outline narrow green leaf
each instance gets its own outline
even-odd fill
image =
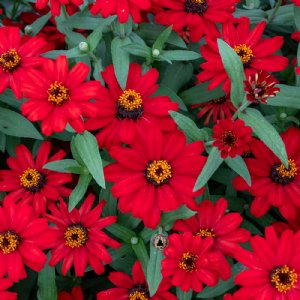
[[[59,172],[67,173],[71,173],[78,174],[82,173],[82,168],[75,160],[71,159],[63,159],[65,160],[61,160],[53,161],[48,163],[43,166],[43,169],[47,169]]]
[[[123,46],[125,46],[129,44],[131,44],[131,40],[127,37],[126,36],[123,40],[119,37],[115,37],[112,41],[111,45],[111,49],[112,59],[116,76],[118,82],[123,90],[124,90],[126,86],[127,78],[129,67],[129,53],[126,51],[124,51]]]
[[[51,16],[51,12],[49,12],[45,15],[44,15],[36,20],[31,24],[31,30],[32,30],[30,35],[33,36],[37,35],[40,31],[46,24],[50,18]]]
[[[7,135],[9,135],[19,137],[24,137],[36,139],[40,140],[44,140],[42,136],[28,119],[17,113],[11,110],[5,108],[1,108],[0,113],[0,131]]]
[[[225,160],[225,163],[233,170],[245,180],[250,187],[251,185],[251,177],[248,170],[247,166],[241,156],[237,156],[233,158],[229,157],[228,156]]]
[[[294,6],[294,18],[297,31],[300,31],[300,7],[298,6]]]
[[[235,52],[227,43],[220,39],[218,39],[218,44],[219,50],[222,60],[224,67],[231,81],[231,89],[230,93],[232,102],[237,109],[243,101],[244,97],[245,97],[244,84],[245,77],[243,65],[241,60],[239,56]]]
[[[166,60],[175,61],[194,60],[201,58],[201,56],[200,54],[193,51],[183,50],[164,50],[166,51],[162,51],[158,58],[162,58]]]
[[[59,55],[63,55],[69,58],[74,58],[82,56],[84,56],[88,55],[88,53],[84,53],[80,51],[78,47],[77,46],[68,50],[55,50],[47,52],[41,55],[47,58],[56,59]]]
[[[247,108],[244,112],[240,112],[238,115],[239,118],[245,121],[246,125],[251,126],[253,131],[270,149],[284,164],[288,168],[288,159],[286,151],[285,146],[279,134],[276,130],[263,116],[258,110],[251,108]]]
[[[16,100],[15,96],[11,89],[7,89],[2,93],[0,95],[0,101],[10,106],[19,110],[20,110],[21,106],[25,101],[25,99],[22,99]]]
[[[98,16],[96,17],[82,16],[81,17],[79,13],[78,13],[71,16],[66,20],[61,23],[67,27],[79,29],[94,30],[99,27],[99,22],[104,22],[105,20],[105,18],[101,18]]]
[[[271,106],[280,106],[294,108],[300,109],[300,87],[296,86],[291,86],[280,84],[279,84],[275,86],[281,89],[280,90],[276,95],[275,97],[269,98],[267,104]]]
[[[69,202],[68,207],[69,211],[70,211],[78,204],[85,194],[87,190],[89,184],[92,178],[93,177],[89,174],[81,174],[79,178],[78,182],[76,186],[73,190],[69,198]]]
[[[6,135],[4,133],[0,132],[0,151],[3,152],[5,151],[6,141]]]
[[[152,47],[152,49],[156,49],[160,51],[164,48],[164,46],[170,35],[172,31],[172,26],[169,26],[159,35]]]
[[[176,293],[178,300],[190,300],[192,299],[193,291],[191,289],[187,292],[182,291],[180,288],[181,287],[176,287]]]
[[[141,264],[144,274],[147,274],[147,269],[149,261],[149,256],[147,250],[143,241],[141,238],[138,238],[138,242],[136,244],[132,244],[132,248]]]
[[[196,191],[203,187],[208,181],[221,164],[222,164],[223,160],[220,155],[220,154],[219,150],[215,147],[214,146],[209,154],[207,161],[204,167],[198,177],[194,188],[194,191]]]
[[[106,230],[118,238],[127,243],[131,243],[131,238],[136,236],[135,232],[117,223],[115,223],[111,225],[107,227],[106,226]]]
[[[76,135],[75,139],[75,143],[76,149],[79,155],[96,182],[102,187],[105,188],[105,182],[101,157],[99,151],[98,144],[96,138],[90,132],[86,131],[81,134]]]
[[[151,50],[148,46],[135,43],[131,43],[133,44],[129,44],[122,47],[124,50],[133,55],[142,57],[146,58],[150,58],[151,56]]]

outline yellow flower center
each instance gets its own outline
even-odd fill
[[[279,267],[275,269],[271,272],[271,282],[272,284],[279,292],[284,293],[294,288],[297,281],[297,274],[296,274],[294,269],[290,269],[288,266],[284,265],[283,267]]]
[[[183,253],[182,257],[178,264],[179,268],[187,272],[192,272],[196,270],[196,263],[198,259],[198,256],[193,254],[194,253],[188,252],[184,252],[186,253]]]
[[[36,169],[28,168],[20,175],[20,184],[25,188],[39,187],[38,186],[40,182],[41,176],[41,175]]]
[[[129,300],[147,300],[149,299],[145,294],[144,292],[137,291],[133,291],[135,292],[129,294]]]
[[[0,248],[4,254],[8,254],[17,250],[20,238],[16,234],[10,231],[8,231],[4,233],[0,233]]]
[[[213,231],[213,229],[200,229],[197,233],[196,235],[202,237],[202,238],[209,237],[214,237],[216,236]]]
[[[290,159],[288,160],[289,166],[287,170],[283,163],[280,164],[276,169],[278,172],[279,176],[281,176],[283,178],[287,178],[292,179],[297,175],[297,171],[298,169],[296,165],[294,160]]]
[[[150,162],[147,166],[146,171],[146,180],[152,183],[156,186],[161,185],[168,182],[169,180],[172,176],[172,172],[170,164],[165,160],[155,160]]]
[[[205,2],[205,0],[192,0],[190,1],[196,4],[201,4]]]
[[[68,88],[67,88],[60,82],[55,81],[55,82],[51,84],[49,89],[47,90],[48,96],[48,101],[52,102],[52,104],[57,105],[61,105],[66,102],[70,99],[69,90]]]
[[[249,63],[253,56],[254,56],[252,51],[250,47],[249,47],[245,44],[239,44],[241,45],[234,46],[233,50],[235,51],[240,58],[243,64],[245,64]]]
[[[66,240],[65,244],[70,247],[73,248],[78,248],[84,246],[88,238],[87,236],[86,229],[80,225],[73,225],[68,227],[64,234],[65,240]]]
[[[122,92],[124,93],[119,97],[118,101],[120,106],[124,109],[128,111],[132,111],[142,107],[142,99],[140,93],[139,93],[134,90],[129,89]]]
[[[5,72],[11,72],[15,70],[20,64],[21,62],[21,58],[14,47],[8,51],[2,54],[0,58],[0,64]]]

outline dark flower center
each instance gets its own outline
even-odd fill
[[[210,237],[214,237],[216,236],[214,232],[213,233],[213,229],[200,229],[197,233],[196,235],[202,237],[200,238]]]
[[[270,176],[273,182],[278,183],[282,185],[286,185],[293,181],[295,177],[297,174],[298,167],[297,167],[295,162],[291,159],[288,160],[289,166],[287,170],[283,163],[278,163],[274,164],[271,168]]]
[[[185,2],[184,9],[186,12],[191,13],[195,13],[201,16],[202,16],[204,12],[208,9],[208,5],[206,1],[204,0],[186,0]]]
[[[126,118],[134,120],[136,120],[142,116],[143,112],[143,104],[142,106],[143,101],[140,94],[134,90],[129,89],[122,92],[124,93],[119,97],[117,104],[117,118],[121,120],[125,119]]]
[[[165,160],[153,160],[155,161],[150,161],[147,166],[145,171],[145,175],[148,182],[152,183],[155,187],[157,187],[166,183],[170,180],[172,176],[172,172],[170,164]]]
[[[235,146],[237,138],[236,140],[236,138],[235,134],[231,131],[225,131],[222,136],[222,141],[223,145],[231,147]]]
[[[129,294],[128,296],[130,300],[146,300],[150,299],[150,296],[149,291],[146,285],[144,284],[136,284],[129,290]]]
[[[297,282],[297,275],[294,269],[290,269],[288,266],[284,265],[283,267],[279,267],[273,270],[270,275],[271,283],[279,292],[284,293],[295,287],[295,283]]]
[[[55,82],[51,84],[49,89],[47,90],[48,96],[48,102],[49,100],[52,104],[60,106],[66,102],[70,99],[69,90],[68,88],[67,88],[60,82],[55,81]]]
[[[223,96],[223,97],[216,98],[211,100],[212,103],[218,105],[222,104],[226,102],[228,98],[227,96]]]
[[[45,175],[39,172],[35,169],[31,168],[27,168],[20,176],[20,183],[22,187],[31,192],[37,192],[41,190],[44,186],[46,182],[46,180]]]
[[[239,44],[241,45],[234,46],[233,50],[235,51],[240,58],[242,62],[245,67],[249,66],[254,55],[253,54],[252,49],[245,44]]]
[[[20,237],[18,235],[11,231],[7,231],[3,233],[0,233],[0,249],[2,250],[3,254],[8,254],[17,250],[20,241]]]
[[[64,234],[65,240],[65,245],[69,246],[71,248],[77,248],[81,247],[85,245],[88,238],[87,236],[87,232],[86,228],[85,228],[79,224],[77,225],[72,225],[68,227]]]
[[[13,72],[19,66],[21,62],[21,58],[14,47],[12,49],[2,54],[0,58],[0,64],[5,72]]]
[[[187,272],[192,272],[196,270],[196,263],[198,259],[198,256],[193,254],[194,253],[188,252],[184,252],[186,253],[183,253],[182,257],[178,264],[179,268]]]

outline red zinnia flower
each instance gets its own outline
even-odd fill
[[[50,0],[50,4],[51,12],[53,16],[59,16],[61,11],[61,5],[67,5],[70,3],[71,5],[71,3],[76,6],[81,6],[79,5],[83,4],[83,0]],[[46,7],[49,1],[47,0],[37,0],[36,3],[37,10],[38,9],[42,9]]]
[[[247,73],[263,70],[269,72],[276,72],[281,71],[288,66],[288,59],[282,56],[276,56],[272,55],[283,45],[283,36],[278,36],[267,39],[260,40],[266,25],[266,22],[261,22],[250,32],[250,22],[248,18],[242,17],[236,25],[236,21],[231,21],[224,24],[222,30],[223,39],[239,56]],[[200,47],[200,51],[207,62],[203,63],[200,67],[204,70],[197,76],[199,82],[210,81],[209,90],[213,89],[224,81],[223,88],[227,94],[230,90],[230,80],[223,66],[222,60],[218,49],[217,38],[206,38],[207,44]]]
[[[240,120],[233,121],[232,119],[228,119],[224,120],[219,120],[217,124],[213,128],[213,138],[214,140],[213,145],[219,149],[222,158],[226,158],[227,156],[234,157],[238,155],[242,155],[244,151],[249,150],[249,144],[252,139],[251,135],[252,131],[251,127],[245,125],[244,121]]]
[[[13,292],[9,292],[5,290],[10,287],[11,287],[13,283],[12,282],[10,279],[6,278],[2,278],[1,280],[0,278],[0,299],[9,300],[16,300],[17,298],[17,294]]]
[[[261,217],[273,206],[277,207],[282,215],[288,219],[296,219],[296,210],[300,205],[300,201],[299,197],[300,191],[300,153],[298,148],[300,144],[300,130],[295,128],[289,128],[286,132],[281,134],[282,139],[285,145],[289,161],[289,167],[287,170],[284,165],[266,145],[262,141],[254,140],[251,147],[254,158],[246,158],[245,161],[251,176],[252,184],[250,188],[243,179],[239,177],[235,178],[233,182],[234,187],[238,190],[248,190],[255,197],[250,209],[251,213],[256,217]]]
[[[171,277],[171,281],[174,286],[179,286],[181,290],[186,292],[191,289],[196,292],[201,292],[204,283],[209,286],[213,286],[217,284],[220,276],[223,280],[227,280],[230,276],[231,271],[229,263],[221,253],[217,251],[213,251],[213,239],[209,237],[203,239],[197,236],[193,236],[189,231],[183,234],[173,234],[169,236],[169,244],[164,250],[165,259],[162,260],[162,275],[165,277]]]
[[[296,6],[300,6],[300,0],[291,0],[294,4]]]
[[[158,12],[155,17],[155,21],[160,24],[167,25],[173,25],[173,29],[181,35],[188,30],[190,40],[193,42],[199,41],[203,35],[212,36],[220,36],[216,24],[217,23],[224,23],[232,18],[232,14],[235,10],[235,6],[236,0],[231,0],[227,1],[223,0],[164,0],[166,1],[152,0],[155,4],[160,6],[165,9]]]
[[[139,64],[130,64],[127,82],[125,90],[120,87],[115,76],[113,65],[108,66],[102,75],[109,88],[102,87],[97,98],[97,102],[99,111],[97,117],[91,119],[86,122],[86,129],[91,130],[100,129],[100,131],[96,136],[100,147],[104,146],[108,148],[115,144],[119,144],[122,142],[129,144],[135,139],[136,132],[138,128],[151,124],[158,124],[164,131],[176,130],[176,125],[168,113],[169,110],[178,111],[178,105],[170,100],[168,96],[152,96],[159,86],[156,83],[159,75],[158,71],[153,68],[144,74],[142,74],[142,69]]]
[[[77,286],[77,287],[72,288],[71,293],[70,293],[63,291],[58,293],[58,300],[84,300],[84,297],[81,286]]]
[[[16,148],[16,157],[10,157],[7,159],[7,163],[11,170],[0,170],[0,191],[10,192],[6,198],[15,202],[22,198],[22,202],[32,204],[37,214],[42,215],[46,210],[47,201],[56,201],[61,196],[65,197],[70,195],[71,190],[63,186],[64,183],[70,182],[72,178],[71,174],[61,173],[45,169],[42,168],[46,163],[64,158],[65,153],[62,149],[54,155],[48,158],[51,148],[51,143],[47,141],[42,143],[35,159],[35,161],[30,151],[23,145],[18,145]]]
[[[298,30],[297,32],[294,32],[291,34],[291,38],[298,42],[300,42],[300,33]]]
[[[221,97],[213,99],[208,102],[203,103],[190,106],[193,108],[201,107],[201,109],[198,113],[197,115],[201,118],[206,114],[205,120],[204,121],[204,125],[208,125],[208,124],[212,116],[213,118],[213,122],[217,124],[217,121],[221,119],[221,120],[232,117],[232,112],[235,112],[236,110],[231,101],[230,97],[225,95]]]
[[[42,250],[48,248],[53,241],[51,232],[48,226],[48,222],[46,218],[37,218],[35,213],[32,207],[26,204],[20,203],[16,204],[12,201],[9,201],[5,199],[3,203],[3,207],[0,207],[0,278],[2,278],[6,273],[13,282],[27,277],[24,265],[26,265],[38,273],[43,268],[47,260],[46,256]]]
[[[227,208],[227,201],[221,197],[215,204],[208,200],[201,202],[199,206],[198,205],[197,215],[185,220],[178,220],[174,225],[173,229],[180,232],[191,232],[195,236],[199,236],[203,238],[208,237],[212,237],[214,241],[214,249],[220,250],[224,255],[233,256],[239,243],[243,243],[248,241],[250,237],[250,233],[245,229],[239,227],[243,220],[239,213],[229,213],[225,215],[225,212]]]
[[[300,77],[300,66],[298,67],[297,67],[295,71],[297,75],[299,75]]]
[[[131,212],[133,216],[142,219],[146,227],[154,228],[159,224],[161,211],[168,212],[176,209],[182,204],[186,204],[195,208],[193,197],[196,195],[193,191],[196,179],[204,165],[206,158],[199,154],[204,150],[202,141],[197,142],[187,145],[184,134],[178,131],[164,135],[157,127],[151,126],[146,130],[141,130],[129,148],[118,146],[110,148],[110,154],[117,162],[105,167],[104,171],[106,180],[111,181],[116,183],[111,190],[114,196],[119,199],[119,209],[124,213]]]
[[[60,132],[64,130],[68,122],[77,132],[81,132],[85,130],[84,123],[81,116],[88,117],[95,116],[97,110],[95,104],[89,101],[96,96],[99,91],[100,83],[96,81],[83,82],[89,73],[89,67],[83,63],[77,63],[70,72],[68,69],[68,62],[66,56],[59,56],[55,61],[48,59],[42,65],[42,70],[33,70],[24,80],[23,91],[25,96],[30,99],[21,106],[22,114],[26,116],[29,120],[34,122],[38,121],[42,121],[42,133],[49,136],[54,132]]]
[[[295,235],[291,231],[287,230],[278,238],[275,233],[273,227],[267,227],[265,231],[265,238],[258,236],[253,237],[250,241],[253,251],[251,252],[242,248],[237,251],[236,255],[236,259],[249,269],[238,274],[235,279],[235,283],[242,286],[234,295],[234,299],[241,300],[258,300],[265,299],[280,300],[285,299],[292,300],[296,300],[300,299],[300,287],[299,283],[300,273],[299,248],[299,234]]]
[[[148,287],[140,262],[136,261],[132,269],[132,278],[125,273],[121,272],[111,272],[108,278],[113,284],[118,287],[99,292],[97,295],[97,300],[118,300],[122,299],[137,300],[139,299],[144,300],[164,300],[166,299],[171,300],[175,300],[178,298],[169,291],[171,285],[170,281],[164,278],[160,284],[155,294],[150,298]]]
[[[19,28],[13,27],[1,27],[0,30],[0,94],[8,87],[11,88],[16,98],[22,98],[21,88],[25,75],[41,64],[44,59],[45,58],[39,57],[40,54],[50,50],[48,43],[42,39],[37,37],[29,38],[30,37],[21,38]]]
[[[65,202],[61,200],[58,206],[54,204],[49,206],[52,215],[47,215],[50,221],[57,225],[53,228],[55,229],[56,240],[51,251],[52,256],[49,262],[50,266],[54,267],[59,261],[63,260],[62,267],[62,274],[65,275],[73,264],[76,276],[83,276],[87,263],[91,266],[95,273],[99,275],[104,272],[103,262],[107,264],[111,262],[111,257],[104,245],[110,246],[116,249],[121,245],[100,230],[116,222],[116,216],[100,218],[105,201],[101,201],[95,208],[91,209],[95,198],[91,193],[83,203],[78,211],[75,207],[70,213]]]
[[[99,11],[103,17],[106,18],[111,15],[118,15],[118,19],[120,23],[126,23],[128,19],[129,15],[131,15],[134,22],[137,23],[141,23],[142,20],[141,13],[143,11],[149,10],[151,7],[151,0],[121,0],[123,1],[117,0],[96,0],[90,10],[92,14],[96,15]]]
[[[274,85],[278,84],[278,80],[270,74],[269,73],[264,71],[260,71],[260,72],[252,74],[249,74],[247,79],[248,80],[244,81],[246,94],[247,94],[247,100],[251,102],[258,103],[262,103],[266,104],[268,99],[277,95],[275,94],[281,90]]]

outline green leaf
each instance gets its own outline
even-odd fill
[[[152,49],[156,49],[160,51],[164,48],[164,46],[170,35],[172,31],[172,25],[168,27],[158,36],[158,37],[152,47]]]
[[[190,300],[192,299],[193,291],[191,289],[187,292],[182,291],[180,288],[181,287],[176,287],[176,293],[178,300]]]
[[[161,52],[161,53],[158,57],[158,58],[162,58],[165,60],[175,61],[194,60],[201,58],[201,56],[200,54],[193,51],[183,50],[165,50]]]
[[[239,56],[235,52],[227,43],[220,39],[218,39],[218,45],[220,54],[222,59],[223,65],[231,81],[231,89],[230,94],[233,105],[238,108],[243,101],[245,97],[244,84],[245,79],[244,68],[241,60]]]
[[[279,134],[276,130],[263,116],[258,110],[251,108],[247,108],[244,112],[240,112],[238,115],[239,118],[245,121],[246,125],[251,126],[253,131],[266,145],[284,164],[288,168],[288,159],[286,151],[285,146]]]
[[[294,6],[294,18],[297,31],[300,31],[300,7],[298,6]]]
[[[269,98],[267,104],[271,106],[280,106],[293,108],[300,109],[300,87],[296,86],[291,86],[280,84],[279,84],[275,86],[281,89],[280,90],[276,95],[275,97]]]
[[[137,238],[138,240],[139,241],[135,244],[132,244],[132,248],[141,264],[144,274],[147,274],[147,269],[149,261],[149,258],[147,250],[143,241],[141,238]]]
[[[228,157],[225,159],[225,163],[233,170],[245,180],[250,187],[251,185],[251,177],[249,173],[248,169],[242,157],[240,156],[233,157],[235,158]]]
[[[147,58],[151,58],[151,50],[148,46],[135,43],[131,43],[131,44],[126,45],[122,47],[124,50],[133,55],[142,57]]]
[[[228,280],[224,281],[220,279],[217,285],[216,286],[208,287],[208,286],[203,289],[202,292],[198,293],[196,297],[197,298],[205,299],[210,298],[216,297],[222,295],[235,286],[234,281],[235,276],[244,270],[246,268],[239,263],[236,263],[232,268],[232,272],[231,276]]]
[[[170,116],[171,116],[181,130],[183,130],[186,135],[190,140],[194,141],[203,140],[207,140],[208,136],[207,132],[205,130],[201,129],[200,130],[194,122],[194,121],[180,113],[173,111],[169,111]]]
[[[37,35],[40,31],[46,24],[50,18],[51,16],[51,12],[49,12],[45,15],[44,15],[36,20],[31,24],[31,30],[32,30],[30,35],[33,36]]]
[[[77,134],[74,140],[75,142],[76,149],[79,155],[94,179],[101,187],[105,188],[105,182],[102,163],[101,157],[99,151],[98,144],[96,138],[90,132],[86,131],[81,134]]]
[[[57,290],[55,280],[55,268],[51,268],[48,264],[48,262],[47,262],[44,267],[38,274],[38,284],[37,299],[40,300],[56,300],[57,298]],[[48,261],[50,257],[50,252],[48,255]]]
[[[80,174],[82,172],[82,168],[75,160],[71,159],[66,159],[62,160],[58,160],[54,161],[48,163],[43,166],[43,169],[47,169],[59,172],[68,173]]]
[[[0,132],[0,151],[3,152],[5,151],[6,141],[6,135],[4,133]]]
[[[112,41],[111,45],[111,49],[112,59],[116,76],[117,79],[119,84],[123,90],[124,90],[126,86],[127,78],[129,67],[129,53],[126,51],[124,51],[123,46],[125,46],[129,44],[131,44],[131,40],[127,37],[126,37],[122,39],[119,37],[115,37]]]
[[[194,187],[194,191],[196,191],[203,187],[208,181],[221,164],[222,164],[223,160],[220,155],[219,149],[215,147],[214,146],[209,154],[207,161],[204,167],[198,177],[196,183]]]
[[[47,58],[56,59],[59,55],[63,55],[69,58],[74,58],[88,55],[88,53],[84,53],[80,51],[78,47],[77,46],[68,50],[55,50],[47,52],[41,55]]]
[[[44,140],[42,136],[28,119],[17,113],[11,110],[5,108],[1,108],[0,113],[0,131],[7,135],[9,135],[19,137],[24,137],[36,139],[40,140]]]
[[[107,227],[106,226],[106,230],[118,238],[127,243],[131,243],[131,238],[136,236],[135,232],[117,223],[115,223],[111,225]]]
[[[89,174],[81,174],[79,178],[78,182],[76,186],[73,190],[69,198],[68,210],[70,211],[78,204],[85,194],[87,190],[89,184],[92,178],[93,177]]]

